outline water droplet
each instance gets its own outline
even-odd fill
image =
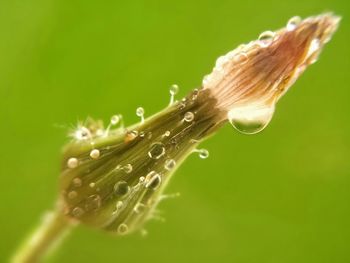
[[[155,189],[159,188],[158,187],[161,183],[161,176],[157,173],[155,171],[151,171],[146,177],[145,181],[146,183],[145,187],[148,188]]]
[[[299,16],[295,16],[291,18],[288,22],[286,27],[287,29],[287,31],[292,31],[298,26],[301,21],[301,18]]]
[[[67,166],[72,169],[77,167],[78,165],[78,159],[73,157],[74,158],[69,158],[67,162]]]
[[[139,106],[136,110],[136,115],[141,118],[141,123],[145,122],[144,121],[144,108],[140,107]]]
[[[127,225],[124,223],[123,223],[119,225],[117,231],[119,232],[117,233],[123,235],[127,233],[129,229]]]
[[[269,46],[273,40],[273,39],[275,35],[275,33],[271,31],[266,31],[262,33],[261,33],[258,38],[260,42],[260,46],[265,47]]]
[[[133,169],[132,165],[131,164],[127,164],[123,166],[119,165],[115,168],[118,170],[122,170],[126,173],[131,173]]]
[[[126,164],[123,168],[123,169],[125,173],[129,173],[132,172],[133,168],[131,164]]]
[[[166,131],[163,135],[163,137],[169,137],[171,133],[169,132],[171,131]]]
[[[174,103],[174,98],[177,93],[178,93],[179,89],[178,85],[174,84],[170,87],[169,91],[171,96],[170,99],[170,105]]]
[[[121,115],[114,115],[112,116],[110,121],[111,125],[116,125],[120,122],[121,118]]]
[[[194,89],[192,93],[192,100],[196,100],[198,96],[199,92],[199,90],[198,89]]]
[[[203,159],[205,159],[209,157],[209,151],[205,149],[196,149],[193,151],[198,153],[200,158]]]
[[[237,63],[245,64],[248,60],[248,54],[247,56],[246,52],[242,52],[238,53],[234,58],[234,61]]]
[[[139,179],[139,182],[142,183],[145,181],[145,177],[143,176],[142,175]]]
[[[234,108],[230,110],[228,114],[228,118],[233,127],[242,133],[247,134],[254,134],[259,132],[263,130],[268,124],[272,118],[274,111],[274,105],[270,106],[264,105],[255,105],[251,106],[246,106]]]
[[[74,187],[81,187],[82,185],[82,180],[79,178],[77,177],[73,179],[72,182]]]
[[[148,153],[149,157],[153,159],[158,159],[162,157],[165,153],[165,148],[163,144],[164,143],[159,142],[155,142],[157,143],[152,144]]]
[[[192,122],[194,119],[194,114],[191,112],[186,112],[184,116],[184,121],[188,122]]]
[[[134,130],[132,131],[127,131],[125,139],[125,142],[129,142],[134,140],[138,135],[138,131]]]
[[[80,140],[86,140],[90,138],[91,138],[91,133],[89,129],[83,126],[79,127],[74,133],[74,135],[75,139]]]
[[[92,182],[89,184],[90,188],[94,188],[95,187],[95,183],[93,182]]]
[[[71,199],[73,199],[77,197],[78,195],[76,191],[70,191],[68,194],[68,198]]]
[[[164,165],[165,169],[170,171],[171,170],[176,166],[176,161],[172,159],[167,159],[169,160],[166,160]]]
[[[90,157],[93,159],[98,159],[100,156],[100,151],[97,149],[93,149],[90,153]]]
[[[170,87],[170,89],[169,90],[171,95],[176,95],[178,93],[179,89],[178,85],[174,84]]]
[[[141,203],[137,203],[134,208],[134,211],[137,213],[143,213],[146,209],[147,208],[145,204]]]
[[[84,214],[84,210],[83,209],[79,207],[75,207],[72,211],[72,215],[75,217],[80,217]]]
[[[121,196],[125,195],[129,192],[130,188],[127,182],[125,181],[121,181],[117,182],[114,186],[114,192],[116,195],[120,195]]]
[[[117,201],[116,205],[116,209],[119,210],[123,207],[123,201],[119,201],[121,200]]]
[[[270,40],[272,40],[275,34],[274,32],[270,31],[266,31],[260,34],[258,39],[261,41]]]
[[[98,209],[101,205],[101,197],[98,195],[95,194],[90,196],[86,199],[85,208],[88,212],[89,211]]]

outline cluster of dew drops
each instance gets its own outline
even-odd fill
[[[74,140],[79,141],[88,141],[92,147],[88,157],[95,161],[101,157],[101,151],[97,148],[95,148],[94,138],[99,137],[108,136],[112,128],[120,128],[125,130],[125,141],[129,141],[135,139],[137,136],[144,137],[148,135],[143,132],[133,131],[127,131],[124,127],[124,123],[122,115],[118,114],[112,116],[109,124],[106,129],[98,129],[93,132],[87,127],[83,125],[79,125],[77,129],[71,134]],[[154,171],[152,171],[145,176],[140,176],[138,185],[135,186],[143,185],[147,188],[155,189],[162,183],[162,178],[160,174]],[[147,154],[149,158],[157,160],[161,158],[165,153],[165,146],[160,142],[152,143]],[[130,192],[130,187],[126,181],[117,181],[114,186],[114,192],[118,195],[125,195]],[[87,198],[87,209],[97,209],[101,204],[101,197],[97,194],[93,194]],[[170,96],[170,101],[169,106],[175,103],[175,96],[180,88],[175,84],[169,88]],[[75,157],[70,157],[67,161],[67,169],[73,169],[78,167],[80,163],[79,159]],[[117,170],[121,170],[127,174],[132,173],[133,169],[132,162],[124,165],[118,165],[114,168]],[[171,172],[176,166],[176,161],[173,159],[166,159],[164,162],[164,169]],[[193,112],[188,111],[183,115],[183,123],[190,123],[196,118]],[[139,106],[136,110],[136,114],[140,119],[140,124],[143,124],[145,120],[145,109]],[[205,159],[209,157],[209,152],[205,149],[195,149],[191,151],[198,154],[201,159]],[[75,207],[72,211],[72,215],[77,218],[84,214],[84,209],[80,207]],[[118,226],[118,233],[122,234],[127,232],[128,228],[127,224],[123,223]],[[116,204],[115,211],[112,213],[115,214],[123,208],[125,204],[119,200]],[[72,180],[73,187],[80,187],[82,184],[82,180],[77,177]],[[134,211],[139,213],[146,205],[139,203],[134,207]],[[77,197],[77,192],[73,190],[67,194],[68,199],[73,199]],[[98,191],[94,182],[89,183],[89,188],[94,188]],[[161,136],[168,137],[171,135],[171,131],[167,131]]]

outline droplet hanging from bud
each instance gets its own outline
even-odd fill
[[[246,105],[248,106],[239,107],[231,109],[228,113],[228,118],[233,127],[242,133],[247,134],[255,134],[263,130],[268,124],[271,120],[274,113],[274,105]]]

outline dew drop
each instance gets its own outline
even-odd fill
[[[289,20],[286,27],[287,29],[287,31],[292,31],[298,26],[301,21],[301,18],[299,16],[295,16],[290,19]]]
[[[153,159],[160,159],[165,153],[165,148],[163,144],[164,143],[159,142],[155,142],[157,143],[152,144],[148,153],[149,157]]]
[[[125,181],[121,181],[117,182],[114,186],[114,192],[116,195],[123,196],[127,194],[129,192],[130,188],[127,182]]]
[[[74,158],[69,158],[67,162],[67,166],[72,169],[77,167],[78,165],[78,159],[73,157]]]
[[[94,188],[95,187],[95,183],[93,182],[92,182],[89,184],[90,188]]]
[[[118,234],[123,235],[127,233],[129,229],[127,225],[124,223],[123,223],[119,225],[117,230]]]
[[[247,134],[255,134],[263,130],[268,124],[272,118],[274,111],[274,105],[270,106],[264,105],[255,105],[253,106],[247,106],[239,107],[231,109],[228,113],[228,118],[233,127],[242,133]]]
[[[170,101],[169,105],[172,105],[174,102],[175,95],[178,93],[179,89],[178,85],[174,84],[170,87],[169,91],[170,93]]]
[[[123,166],[123,169],[125,173],[131,173],[133,169],[132,165],[130,164],[125,164],[127,165]]]
[[[165,161],[164,168],[169,171],[173,169],[176,165],[176,161],[172,159],[168,159]]]
[[[141,203],[137,203],[134,208],[134,211],[139,214],[139,213],[143,213],[146,209],[147,208],[145,204]]]
[[[120,122],[121,118],[121,115],[114,115],[112,116],[110,121],[111,125],[116,125]]]
[[[178,85],[174,84],[170,87],[169,91],[171,95],[176,95],[178,93],[179,89]]]
[[[274,32],[270,31],[266,31],[260,34],[258,39],[261,41],[270,40],[272,40],[275,34]]]
[[[136,115],[141,118],[141,123],[145,122],[144,121],[144,108],[140,107],[139,106],[136,110]]]
[[[199,89],[194,89],[192,93],[192,99],[193,101],[196,100],[199,94]]]
[[[121,200],[117,201],[116,205],[116,209],[119,210],[123,207],[123,201],[119,201]]]
[[[91,138],[91,133],[89,129],[83,126],[79,127],[75,132],[74,135],[75,139],[80,140],[86,140],[90,138]]]
[[[161,183],[161,176],[157,173],[155,171],[151,171],[146,177],[145,181],[146,183],[145,187],[148,188],[154,189],[154,190],[158,188],[158,187]]]
[[[78,195],[76,191],[70,191],[68,194],[68,198],[71,199],[73,199],[77,197]]]
[[[198,149],[194,150],[195,153],[196,151],[201,159],[205,159],[209,157],[209,151],[205,149]]]
[[[186,112],[184,116],[184,121],[188,122],[192,122],[194,119],[194,114],[191,112]]]
[[[98,209],[101,205],[101,197],[99,195],[93,194],[95,195],[91,195],[86,199],[85,208],[88,212],[89,211]]]
[[[129,142],[134,140],[138,135],[138,131],[134,130],[132,131],[127,131],[125,139],[125,142]]]
[[[100,156],[100,151],[97,149],[93,149],[90,153],[90,157],[93,159],[98,159]]]
[[[171,133],[170,131],[166,131],[163,135],[163,137],[169,137]]]
[[[246,52],[242,52],[238,53],[234,58],[234,61],[237,63],[245,64],[248,60],[248,54],[247,56]]]
[[[84,210],[83,209],[79,207],[75,207],[72,211],[72,215],[75,217],[80,217],[84,214]]]
[[[79,178],[77,177],[73,179],[72,182],[74,187],[81,187],[82,185],[82,180]]]

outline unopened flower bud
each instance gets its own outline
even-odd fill
[[[141,227],[146,220],[150,218],[172,174],[191,152],[197,151],[204,160],[210,154],[205,150],[195,150],[199,143],[212,134],[225,123],[229,121],[239,130],[245,133],[254,133],[262,130],[272,118],[275,104],[294,82],[307,66],[315,61],[323,46],[330,38],[337,27],[340,18],[327,14],[302,20],[293,18],[284,29],[274,32],[269,31],[262,33],[258,39],[240,47],[219,58],[212,73],[203,80],[203,88],[195,90],[182,100],[174,103],[175,89],[171,90],[171,101],[169,107],[145,120],[143,107],[137,110],[137,115],[141,117],[141,122],[128,128],[110,129],[121,121],[121,116],[117,115],[112,118],[111,125],[105,130],[100,123],[90,120],[88,124],[79,126],[73,134],[74,140],[65,147],[63,158],[60,192],[65,214],[72,219],[102,229],[119,234],[125,234]]]

